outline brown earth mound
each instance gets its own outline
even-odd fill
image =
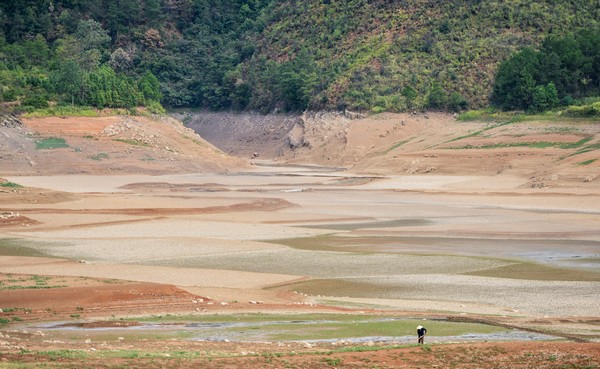
[[[246,166],[243,161],[227,156],[176,120],[167,117],[153,118],[147,117],[108,116],[95,118],[73,117],[64,118],[58,117],[22,119],[23,126],[0,125],[0,134],[3,138],[3,143],[0,149],[0,171],[6,175],[49,174],[102,174],[145,173],[149,174],[193,172],[221,172]]]

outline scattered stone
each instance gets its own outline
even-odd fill
[[[310,343],[306,342],[302,342],[304,343],[302,344],[304,348],[311,348],[313,347]]]
[[[6,127],[9,128],[20,128],[24,125],[23,124],[15,115],[7,113],[0,112],[0,126]]]
[[[597,177],[594,175],[586,175],[588,176],[583,176],[580,178],[582,182],[587,183],[587,182],[591,182]]]
[[[86,345],[87,344],[91,344],[92,342],[92,340],[88,338],[88,339],[85,340]]]

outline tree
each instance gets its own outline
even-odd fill
[[[116,71],[121,72],[125,72],[130,70],[133,65],[133,61],[131,55],[121,48],[117,48],[111,55],[108,64]]]
[[[144,74],[144,75],[138,82],[138,88],[141,93],[146,101],[151,101],[160,102],[162,98],[160,83],[154,74],[149,71]]]
[[[83,20],[79,22],[75,35],[76,38],[80,41],[83,46],[83,50],[90,50],[94,49],[101,50],[106,50],[111,41],[111,39],[107,32],[100,23],[91,19],[89,20]]]
[[[537,55],[532,48],[526,48],[501,63],[497,72],[492,94],[492,103],[505,110],[516,109],[527,110],[531,104],[531,97],[536,84],[533,76],[536,70]]]
[[[532,102],[529,110],[533,112],[542,112],[553,108],[557,106],[559,102],[558,93],[554,83],[550,82],[545,86],[538,86],[533,90],[532,97]]]
[[[71,104],[80,103],[82,100],[82,95],[84,91],[84,75],[82,70],[78,64],[74,61],[69,61],[60,64],[58,69],[53,72],[50,77],[51,83],[56,92],[65,96],[70,100]]]

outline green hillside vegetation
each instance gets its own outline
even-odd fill
[[[586,28],[597,39],[600,11],[596,0],[490,1],[420,1],[350,0],[346,1],[206,0],[5,0],[0,3],[0,102],[20,103],[23,110],[43,109],[50,104],[121,108],[145,105],[160,109],[159,102],[170,108],[183,107],[269,111],[298,111],[306,109],[346,109],[378,112],[423,109],[456,111],[487,106],[494,90],[494,102],[502,107],[536,111],[556,105],[552,82],[559,100],[569,97],[575,99],[598,94],[598,78],[581,74],[578,92],[567,91],[562,81],[545,76],[530,86],[528,102],[509,106],[498,99],[504,87],[493,87],[498,65],[510,66],[511,55],[518,52],[521,57],[548,51],[561,52],[554,41],[567,36],[579,43]],[[588,68],[586,65],[570,65],[554,73],[573,72],[571,66]],[[568,53],[558,57],[559,64],[571,60]],[[591,58],[592,67],[597,77],[598,60]],[[553,68],[558,60],[553,59],[546,67]]]
[[[575,34],[564,37],[548,37],[538,51],[528,48],[523,49],[500,64],[493,88],[492,100],[494,104],[505,110],[523,110],[533,112],[542,112],[554,108],[559,105],[572,105],[575,100],[589,97],[600,96],[600,29],[593,30],[582,30]],[[588,110],[581,109],[580,116],[592,116],[598,113],[592,104]],[[578,109],[569,109],[569,113],[574,115]]]

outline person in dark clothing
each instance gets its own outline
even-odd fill
[[[417,328],[418,344],[424,344],[424,337],[427,332],[426,328],[420,325],[416,327]]]

